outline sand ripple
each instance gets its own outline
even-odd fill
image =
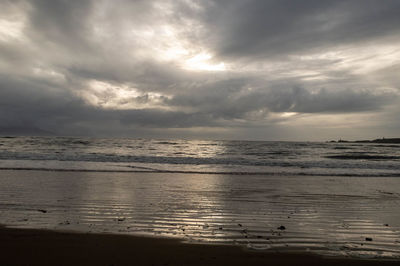
[[[342,255],[362,257],[400,258],[400,207],[400,178],[331,177],[283,176],[246,176],[149,173],[99,173],[20,171],[0,171],[0,223],[21,227],[26,227],[131,234],[144,234],[182,238],[186,241],[244,245],[252,249],[307,251],[331,255]]]

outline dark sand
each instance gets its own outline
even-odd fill
[[[112,265],[116,266],[121,265],[400,265],[400,261],[383,261],[340,258],[326,258],[304,254],[295,254],[248,251],[236,246],[222,246],[199,244],[186,244],[173,239],[164,239],[128,236],[124,235],[91,234],[79,233],[59,232],[43,230],[21,229],[12,229],[0,227],[0,265]]]

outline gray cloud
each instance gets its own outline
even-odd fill
[[[257,57],[273,57],[278,55],[283,56],[305,50],[325,50],[340,45],[350,44],[365,41],[375,41],[379,38],[387,36],[391,37],[394,33],[398,37],[400,25],[400,19],[398,15],[400,8],[400,2],[393,0],[382,2],[374,0],[361,1],[357,0],[349,1],[341,1],[333,0],[323,1],[311,0],[303,1],[277,0],[267,1],[248,0],[244,1],[216,1],[208,14],[204,19],[209,22],[211,38],[214,42],[214,48],[221,56],[246,58],[250,57],[253,61]]]
[[[0,8],[0,132],[20,131],[29,134],[37,133],[105,135],[160,136],[166,131],[178,137],[193,135],[190,129],[199,128],[195,136],[213,137],[217,130],[229,129],[228,138],[261,137],[263,130],[270,133],[265,138],[290,137],[289,132],[306,127],[325,132],[323,127],[331,127],[330,122],[311,124],[314,116],[335,115],[338,120],[350,115],[359,121],[364,113],[383,117],[380,124],[383,132],[395,132],[398,128],[393,107],[399,104],[398,70],[400,63],[400,20],[398,14],[400,7],[399,1],[285,1],[185,1],[71,1],[22,0],[18,1],[2,1]],[[367,119],[359,123],[363,135],[366,127],[378,127]]]
[[[225,88],[212,91],[209,87],[201,88],[197,88],[183,95],[178,95],[168,102],[171,104],[181,106],[197,110],[206,110],[216,117],[233,118],[245,118],[247,113],[257,111],[264,111],[263,115],[268,112],[288,112],[311,113],[341,113],[371,111],[379,109],[387,104],[395,102],[396,95],[389,93],[376,93],[366,90],[356,91],[348,89],[333,90],[320,89],[310,92],[309,90],[293,85],[287,88],[287,84],[277,85],[271,88],[266,88],[250,89],[249,84],[239,84],[243,81],[232,82],[230,79],[230,84],[223,84],[219,83],[210,85],[216,88]]]

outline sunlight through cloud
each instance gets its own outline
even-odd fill
[[[202,70],[207,71],[225,71],[226,69],[224,62],[221,62],[217,64],[213,64],[212,60],[211,62],[212,57],[210,54],[206,53],[200,53],[184,62],[184,68],[186,69],[198,71]]]
[[[141,92],[135,88],[124,84],[112,84],[107,82],[95,80],[91,80],[86,88],[80,91],[78,95],[91,105],[108,109],[135,109],[139,108],[143,109],[150,108],[163,108],[162,104],[163,100],[169,97],[153,92],[146,92],[148,93]]]

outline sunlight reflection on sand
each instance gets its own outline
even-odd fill
[[[204,242],[230,244],[241,244],[253,249],[308,251],[331,255],[343,255],[363,257],[400,257],[400,215],[399,211],[400,196],[397,192],[400,182],[399,178],[272,176],[168,174],[164,173],[98,173],[22,171],[1,171],[0,208],[0,223],[18,227],[47,228],[61,230],[75,230],[89,232],[105,232],[129,234],[144,234],[156,236],[179,237],[191,242]]]

